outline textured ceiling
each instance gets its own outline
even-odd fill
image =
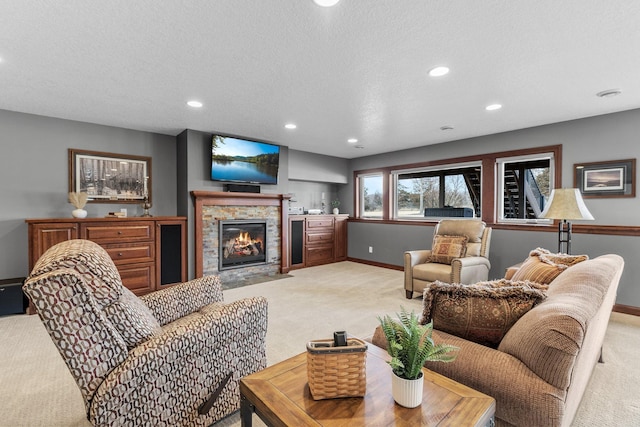
[[[421,0],[343,0],[332,8],[317,7],[311,0],[108,0],[0,0],[0,109],[10,110],[173,135],[187,128],[265,140],[299,150],[351,158],[608,113],[640,107],[640,1],[627,0],[449,1]],[[446,76],[433,79],[426,73],[436,65],[447,65],[452,71]],[[594,94],[613,87],[622,90],[620,97],[598,98]],[[184,105],[190,99],[200,100],[205,106],[197,111]],[[493,102],[504,104],[502,110],[489,112],[483,108]],[[349,138],[358,138],[361,149],[345,142]],[[294,131],[283,128],[287,121],[298,124]],[[455,129],[442,132],[441,126],[451,126]]]

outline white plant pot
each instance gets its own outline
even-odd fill
[[[76,209],[72,211],[72,216],[76,218],[85,218],[87,215],[87,211],[83,209]]]
[[[407,408],[414,408],[422,404],[423,391],[424,375],[421,375],[420,378],[413,380],[409,380],[398,377],[395,373],[392,372],[392,394],[396,403]]]
[[[333,208],[332,212],[333,212],[334,215],[338,215],[339,213],[339,208]]]

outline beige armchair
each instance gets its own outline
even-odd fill
[[[469,284],[487,280],[490,268],[489,255],[490,240],[492,229],[480,220],[473,219],[449,219],[440,221],[434,229],[434,238],[432,249],[407,251],[404,254],[404,267],[406,299],[412,299],[414,291],[422,293],[425,287],[436,280],[449,283],[458,283]],[[463,236],[467,239],[461,238],[456,241],[445,242],[446,238],[441,236]]]
[[[173,286],[138,298],[122,285],[120,276],[112,260],[103,248],[88,240],[70,240],[53,246],[39,258],[23,289],[31,300],[81,392],[89,421],[95,426],[126,426],[207,427],[240,408],[239,380],[244,376],[266,367],[265,343],[267,324],[267,300],[261,297],[248,298],[225,304],[220,281],[217,276],[208,276]]]

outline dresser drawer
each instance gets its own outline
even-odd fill
[[[99,243],[142,241],[154,239],[154,230],[152,223],[146,222],[135,223],[127,222],[126,224],[105,226],[104,224],[92,224],[88,223],[82,225],[82,234],[84,238]]]
[[[326,246],[308,247],[306,251],[306,266],[318,265],[333,262],[334,254],[334,249],[332,245],[328,245]]]
[[[108,244],[102,245],[108,253],[116,265],[135,262],[154,262],[154,243],[150,242],[142,242],[140,243],[126,244],[122,245],[114,244]]]
[[[333,232],[308,232],[306,241],[310,244],[324,242],[333,242],[334,238],[334,236]]]
[[[327,219],[307,219],[307,229],[326,228],[332,229],[333,227],[333,220],[334,219],[331,218]]]
[[[118,270],[120,274],[123,285],[137,295],[142,295],[153,291],[155,287],[155,269],[154,264],[150,263],[151,264],[142,264],[118,266]]]

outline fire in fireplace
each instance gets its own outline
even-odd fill
[[[224,220],[219,222],[220,226],[219,233],[219,270],[266,263],[266,220]]]

